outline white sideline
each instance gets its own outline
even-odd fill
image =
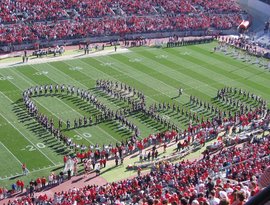
[[[63,72],[59,70],[58,70],[53,66],[48,64],[48,66],[52,67],[52,69],[57,70],[57,71],[63,73],[61,74],[68,77],[66,78],[71,78],[71,80],[81,85],[85,88],[88,88],[85,85],[78,81],[72,78]],[[115,138],[103,129],[98,125],[97,124],[97,128],[102,132],[109,137],[110,137],[117,142],[121,142]],[[83,116],[83,115],[77,111],[75,110],[66,103],[62,101],[58,98],[56,98],[56,99],[64,104],[68,107],[74,112],[78,113],[82,118]],[[24,79],[28,82],[31,82],[29,80],[31,80],[32,81],[29,77],[25,77],[19,76]],[[93,145],[94,145],[94,143],[86,138],[84,136],[83,138],[85,139]],[[39,70],[32,66],[30,66],[34,69],[38,71],[39,71]],[[57,83],[56,81],[51,79],[52,78],[48,77],[49,78],[56,83]],[[53,115],[57,117],[54,113]],[[79,135],[81,133],[79,133],[76,131]],[[65,63],[67,64],[66,61]],[[49,111],[47,108],[46,109]],[[80,70],[79,72],[81,72]],[[26,79],[30,79],[28,80]]]
[[[10,151],[1,141],[0,143],[11,155],[15,158],[17,162],[19,162],[20,165],[24,164]]]
[[[0,143],[13,157],[13,159],[14,157],[16,161],[19,162],[20,165],[24,164],[9,150],[1,141]],[[30,172],[27,168],[26,169],[29,175]],[[1,180],[4,180],[6,178],[1,178]],[[21,176],[19,173],[18,175],[14,175],[17,176]],[[8,176],[7,178],[9,178]]]
[[[34,169],[30,172],[28,169],[28,174],[30,173],[34,173],[46,170],[51,169],[62,166],[64,165],[61,163],[57,163],[56,165],[52,166],[47,166],[41,169],[40,168]],[[4,178],[0,177],[0,181],[1,181],[12,178],[13,177],[21,176],[21,174],[17,174],[16,172],[16,175],[6,176]]]
[[[58,113],[54,114],[56,113],[53,113],[45,106],[39,101],[38,100],[38,104],[39,104],[52,114],[54,116],[57,118],[61,118],[60,117],[56,115]],[[32,84],[28,79],[30,78],[26,77],[22,77],[21,74],[19,77],[21,78],[29,84],[32,85]],[[15,82],[9,81],[15,86],[19,89],[22,90],[19,86],[14,83]],[[94,145],[94,143],[88,139],[87,138],[83,138],[87,141],[93,145]],[[80,133],[75,129],[74,131],[78,134],[80,135]],[[13,72],[17,75],[18,75],[15,71],[11,71]],[[62,123],[66,124],[65,122]],[[21,110],[23,109],[21,108],[20,108]],[[32,81],[31,78],[30,80]],[[56,99],[58,99],[57,97]]]
[[[110,49],[101,51],[93,52],[84,56],[83,51],[81,53],[77,54],[73,54],[60,56],[52,57],[47,57],[31,59],[26,63],[23,63],[21,59],[18,62],[17,60],[13,62],[7,62],[1,63],[1,60],[0,63],[0,69],[3,68],[7,68],[19,66],[29,65],[46,63],[51,62],[67,60],[72,60],[81,58],[85,58],[92,57],[109,55],[118,54],[129,52],[131,52],[126,48],[124,48],[118,47],[116,52],[115,53],[114,49]]]

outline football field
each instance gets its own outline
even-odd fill
[[[212,117],[213,113],[189,103],[190,94],[223,110],[230,110],[234,112],[238,109],[215,99],[218,90],[226,86],[240,88],[260,96],[267,100],[269,108],[270,96],[270,72],[265,68],[245,62],[240,59],[236,59],[222,53],[211,53],[217,43],[211,43],[174,48],[150,48],[144,47],[132,48],[127,53],[87,58],[74,59],[63,61],[20,66],[11,68],[0,69],[0,186],[9,182],[9,178],[13,178],[21,174],[21,164],[26,163],[29,174],[28,178],[45,175],[62,165],[63,155],[71,154],[72,150],[68,148],[36,122],[34,118],[29,115],[22,100],[22,93],[25,89],[38,85],[63,84],[90,91],[104,104],[115,111],[128,106],[127,102],[114,98],[95,88],[96,80],[101,79],[116,81],[124,83],[145,94],[147,105],[166,103],[174,104],[189,112],[194,113],[200,117]],[[58,119],[62,119],[65,127],[66,121],[95,115],[101,113],[94,106],[76,96],[64,94],[36,96],[32,98],[41,112],[52,118],[58,125]],[[109,120],[97,124],[63,131],[65,135],[71,138],[78,144],[84,144],[88,146],[114,144],[130,138],[133,133],[117,121],[113,120]],[[164,125],[147,116],[141,112],[127,114],[127,119],[135,124],[140,130],[142,139],[152,133],[156,133],[167,129]],[[186,128],[190,120],[184,115],[178,114],[170,109],[159,111],[162,116],[182,129]],[[250,101],[237,96],[232,96],[252,106],[257,106],[256,102]],[[183,88],[183,95],[178,97],[178,88]]]

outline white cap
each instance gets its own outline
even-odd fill
[[[199,202],[197,200],[193,200],[192,203],[192,205],[199,205]]]
[[[223,199],[227,199],[228,197],[227,198],[227,193],[224,191],[220,191],[219,194],[220,198]]]
[[[226,191],[228,195],[229,194],[233,193],[233,189],[232,188],[228,188]]]

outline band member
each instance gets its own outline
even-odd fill
[[[179,88],[179,95],[180,97],[183,93],[183,89],[181,88]]]

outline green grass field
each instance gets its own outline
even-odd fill
[[[62,164],[63,155],[73,153],[66,147],[40,126],[33,118],[29,117],[21,98],[23,90],[32,86],[44,84],[61,84],[72,85],[84,89],[88,89],[97,96],[99,100],[114,110],[127,106],[124,102],[111,98],[100,91],[94,89],[97,78],[123,82],[145,93],[147,105],[162,102],[174,103],[201,116],[211,117],[213,115],[198,107],[189,104],[190,95],[196,96],[222,109],[236,110],[235,108],[222,104],[214,99],[218,89],[228,86],[241,88],[261,96],[269,102],[270,98],[270,72],[264,68],[234,59],[221,53],[211,53],[216,43],[211,44],[197,45],[175,48],[133,48],[127,53],[91,58],[86,58],[64,61],[32,65],[28,65],[0,70],[0,165],[0,186],[11,184],[10,178],[21,174],[21,163],[25,163],[30,172],[28,176],[22,179],[28,180],[37,176],[47,175],[52,170],[59,170]],[[57,122],[60,117],[64,121],[85,116],[93,115],[99,112],[92,106],[76,97],[64,95],[56,96],[42,96],[33,98],[41,112],[45,113]],[[128,130],[122,128],[117,121],[108,121],[96,125],[63,132],[78,143],[89,145],[115,143],[130,137],[132,133]],[[151,133],[153,133],[167,129],[141,113],[136,113],[126,117],[141,129],[141,138],[146,137]],[[170,111],[162,111],[161,115],[165,116],[181,128],[185,128],[189,120]],[[179,87],[184,88],[184,93],[179,99],[178,92]],[[247,101],[246,103],[255,103]]]

